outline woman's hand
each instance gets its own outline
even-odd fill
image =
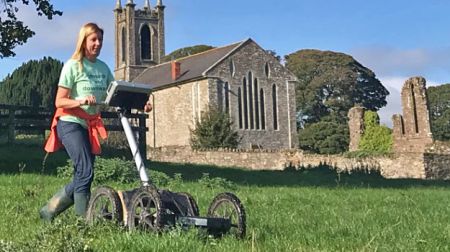
[[[152,111],[153,107],[150,101],[150,98],[146,103],[144,107],[144,112],[148,113],[148,112]]]
[[[90,95],[80,100],[80,106],[83,105],[91,105],[96,104],[96,99],[94,95]]]

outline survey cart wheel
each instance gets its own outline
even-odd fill
[[[179,194],[184,196],[187,197],[190,203],[190,207],[191,205],[192,209],[190,209],[188,216],[199,216],[199,208],[197,203],[191,194],[190,194],[186,192],[181,192],[177,194]]]
[[[86,215],[87,222],[92,224],[99,221],[104,220],[120,223],[122,222],[122,207],[120,199],[116,191],[108,186],[103,186],[96,188],[90,199]]]
[[[246,231],[246,217],[245,210],[243,206],[238,197],[231,193],[221,193],[214,198],[209,207],[207,217],[216,217],[230,219],[231,223],[231,227],[229,233],[233,235],[238,238],[244,238]]]
[[[134,193],[134,194],[131,198],[128,211],[127,220],[128,225],[130,229],[139,229],[149,231],[155,231],[157,232],[161,230],[163,226],[162,221],[162,204],[160,196],[157,190],[147,187],[142,187]]]

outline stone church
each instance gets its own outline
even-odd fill
[[[245,40],[165,63],[160,62],[165,55],[164,5],[161,0],[157,0],[156,6],[152,8],[148,0],[144,1],[143,9],[138,9],[132,0],[128,0],[124,6],[117,0],[115,11],[115,68],[114,73],[116,79],[148,84],[154,87],[152,97],[154,108],[148,119],[147,145],[151,147],[190,146],[190,130],[194,128],[197,120],[201,120],[202,112],[212,108],[228,112],[241,139],[239,148],[286,149],[297,147],[295,88],[296,77],[291,73],[273,56],[251,39]]]

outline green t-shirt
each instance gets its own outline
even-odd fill
[[[67,88],[71,90],[69,98],[78,100],[84,98],[89,95],[94,95],[97,102],[105,101],[106,95],[106,91],[109,84],[114,78],[108,66],[103,61],[96,59],[95,63],[83,58],[83,71],[81,71],[79,64],[76,60],[70,59],[64,64],[59,81],[59,86]],[[61,116],[60,120],[79,123],[85,127],[87,127],[86,123],[83,119],[73,116]],[[97,106],[84,105],[80,107],[90,114],[97,114]]]

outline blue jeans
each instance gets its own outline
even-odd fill
[[[68,196],[73,199],[74,193],[90,193],[90,188],[94,177],[93,164],[94,166],[95,155],[91,153],[91,146],[88,135],[88,131],[78,123],[62,121],[60,119],[57,124],[57,133],[59,138],[64,146],[66,151],[73,163],[74,169],[74,174],[73,181],[65,186],[65,189]]]

